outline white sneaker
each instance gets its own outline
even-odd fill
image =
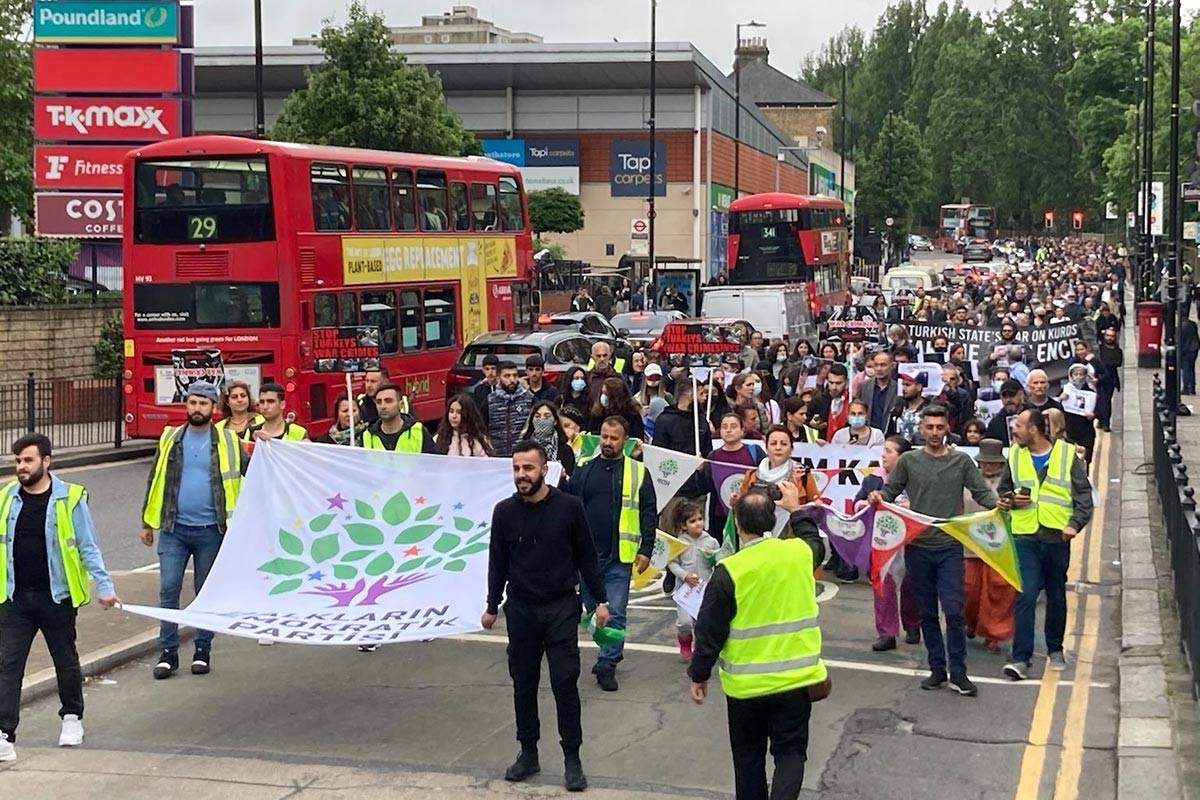
[[[1019,681],[1027,679],[1028,675],[1027,669],[1025,664],[1020,662],[1012,662],[1007,664],[1003,668],[1003,674],[1011,680],[1015,681]]]
[[[82,745],[84,738],[84,729],[81,721],[78,716],[72,715],[65,715],[62,720],[62,729],[59,740],[59,747],[74,747]]]
[[[268,639],[258,639],[258,646],[271,646],[275,644],[274,640]]]
[[[0,732],[0,762],[8,762],[15,761],[17,757],[15,746],[9,742],[6,734]]]

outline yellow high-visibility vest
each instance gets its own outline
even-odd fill
[[[645,475],[645,467],[642,463],[625,456],[622,483],[621,508],[618,521],[618,556],[621,563],[634,563],[641,541],[641,528],[639,508],[639,499],[640,491]]]
[[[156,463],[143,517],[143,524],[154,530],[161,530],[163,504],[166,486],[168,457],[172,448],[177,445],[182,446],[181,442],[187,426],[164,429],[159,441]],[[219,472],[224,494],[224,516],[227,524],[236,504],[242,481],[241,467],[242,463],[242,453],[241,446],[231,430],[225,429],[218,430],[217,443]]]
[[[417,422],[399,436],[393,452],[402,452],[419,453],[423,452],[424,430],[423,424]],[[366,449],[381,450],[388,450],[381,438],[368,429],[362,433],[361,446]]]
[[[58,540],[72,605],[77,608],[89,602],[90,596],[90,580],[81,558],[76,541],[73,518],[74,511],[86,494],[84,488],[78,484],[66,483],[67,496],[56,500],[54,504]],[[8,571],[9,557],[8,548],[15,533],[7,527],[13,500],[19,489],[18,482],[14,480],[5,485],[0,491],[0,521],[6,528],[0,536],[0,603],[8,602]]]
[[[717,665],[723,691],[729,697],[744,699],[779,693],[823,682],[828,674],[821,657],[822,640],[818,619],[812,551],[804,540],[768,538],[757,542],[724,559],[721,563],[734,581],[736,612],[731,622],[729,636],[721,650]]]
[[[1014,485],[1017,489],[1026,488],[1030,490],[1031,505],[1025,508],[1012,509],[1010,517],[1013,535],[1029,535],[1037,533],[1041,525],[1053,530],[1062,530],[1069,522],[1073,506],[1072,502],[1070,472],[1075,452],[1072,446],[1060,439],[1055,441],[1050,453],[1045,481],[1039,481],[1030,450],[1022,446],[1014,446],[1009,449],[1008,462]]]

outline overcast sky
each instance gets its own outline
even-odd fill
[[[658,37],[660,41],[691,41],[722,70],[730,71],[736,24],[754,20],[767,24],[766,28],[742,31],[744,36],[758,34],[767,37],[773,66],[795,76],[802,58],[850,23],[870,30],[886,4],[883,0],[839,0],[830,4],[813,0],[753,0],[744,4],[720,0],[658,0]],[[480,15],[509,30],[537,33],[549,41],[570,42],[649,41],[649,0],[476,0]],[[344,21],[346,0],[264,0],[264,39],[267,44],[289,44],[292,38],[318,32],[322,20],[332,15]],[[253,5],[245,0],[198,0],[197,7],[197,45],[253,45]],[[455,0],[366,0],[368,7],[381,12],[391,26],[419,25],[421,15],[448,12]],[[1003,0],[966,0],[966,6],[983,13],[1005,4]],[[936,9],[936,2],[929,0],[929,9]]]

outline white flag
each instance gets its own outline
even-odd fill
[[[410,641],[478,631],[485,598],[491,518],[495,504],[514,492],[509,460],[410,454],[271,440],[258,443],[227,535],[205,586],[187,610],[124,606],[130,612],[232,635],[301,644],[352,645]]]
[[[703,462],[701,457],[649,445],[642,445],[643,460],[650,477],[654,482],[657,504],[657,510],[661,513],[668,503]]]

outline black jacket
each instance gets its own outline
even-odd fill
[[[653,551],[655,542],[658,516],[653,478],[647,473],[639,489],[638,501],[641,538],[637,554],[649,557]],[[609,527],[610,548],[601,547],[606,531],[597,529],[588,522],[598,553],[607,552],[614,555],[618,552],[619,540],[618,526],[620,510],[621,487],[624,465],[619,469],[613,469],[613,487],[612,496],[614,500]],[[566,482],[564,491],[582,500],[586,508],[588,500],[585,489],[592,474],[605,459],[597,457],[577,469]]]
[[[651,443],[656,446],[682,453],[696,454],[696,426],[692,410],[682,411],[676,406],[670,406],[662,411],[655,422],[655,432]],[[712,452],[712,439],[706,424],[701,424],[700,455],[706,457]],[[701,422],[706,422],[701,414]]]

